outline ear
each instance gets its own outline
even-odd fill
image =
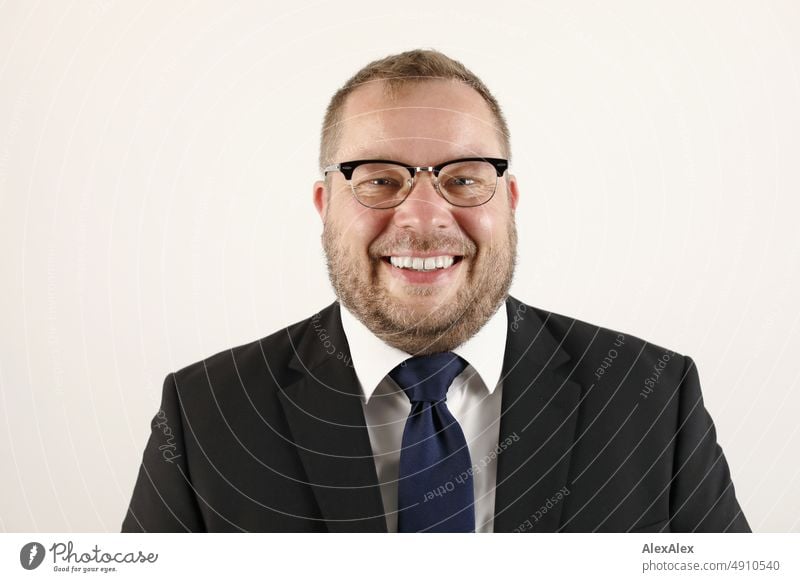
[[[313,186],[313,202],[315,207],[324,224],[324,222],[327,211],[328,199],[327,188],[324,180],[317,180]]]
[[[519,186],[517,181],[516,176],[509,173],[507,176],[507,187],[509,195],[509,201],[512,211],[515,211],[518,203],[519,195]]]

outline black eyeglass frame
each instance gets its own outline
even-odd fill
[[[379,210],[395,208],[404,202],[413,190],[415,177],[418,171],[430,171],[435,178],[434,185],[438,193],[449,203],[455,206],[470,208],[480,206],[489,202],[493,197],[496,191],[496,186],[491,196],[485,201],[476,205],[461,205],[452,203],[439,189],[438,176],[442,169],[449,165],[462,162],[479,161],[490,163],[495,169],[499,180],[509,168],[508,159],[483,157],[468,157],[450,160],[434,166],[411,166],[395,160],[377,159],[366,159],[343,162],[330,165],[324,168],[324,175],[337,171],[341,172],[351,186],[351,192],[358,203],[368,208]],[[351,182],[353,173],[357,167],[368,163],[386,163],[401,166],[409,171],[412,181],[411,187],[406,195],[396,204],[392,206],[376,207],[364,204],[356,195]]]

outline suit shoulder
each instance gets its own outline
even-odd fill
[[[659,344],[653,343],[623,330],[602,326],[576,318],[531,306],[553,338],[570,357],[563,365],[571,378],[586,387],[591,387],[592,396],[586,403],[596,402],[598,406],[605,406],[609,398],[632,398],[635,402],[645,398],[650,403],[656,403],[649,409],[656,410],[659,403],[666,405],[679,386],[683,385],[691,362],[689,357]]]
[[[312,316],[291,324],[259,339],[223,350],[179,369],[172,374],[178,385],[192,385],[199,382],[207,384],[210,378],[229,377],[233,380],[259,372],[267,372],[279,385],[289,380],[288,364],[304,332],[308,327]]]
[[[655,364],[666,355],[670,358],[684,359],[685,355],[662,345],[654,343],[626,331],[599,325],[566,315],[532,306],[526,306],[538,314],[545,326],[555,339],[563,345],[573,358],[579,358],[584,354],[591,355],[610,353],[624,356],[647,366]]]

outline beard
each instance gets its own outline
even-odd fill
[[[330,281],[340,302],[380,339],[392,346],[413,355],[424,355],[453,350],[478,332],[506,300],[516,265],[517,233],[513,212],[509,210],[507,231],[504,238],[480,248],[470,239],[446,234],[424,239],[405,231],[392,238],[374,243],[367,252],[368,270],[362,266],[363,257],[349,254],[341,234],[331,221],[327,221],[323,229],[322,238]],[[400,249],[412,252],[426,252],[447,248],[463,256],[461,268],[469,268],[454,298],[439,301],[426,313],[421,313],[391,295],[380,279],[382,257]],[[434,296],[443,290],[438,286],[407,284],[402,290],[409,298]]]

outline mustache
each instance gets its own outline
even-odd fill
[[[446,254],[470,257],[476,253],[477,245],[467,237],[448,235],[442,235],[431,237],[423,237],[407,232],[374,243],[370,248],[370,255],[377,259],[399,252],[406,252],[411,253],[418,252],[422,253],[434,251],[441,251]]]

